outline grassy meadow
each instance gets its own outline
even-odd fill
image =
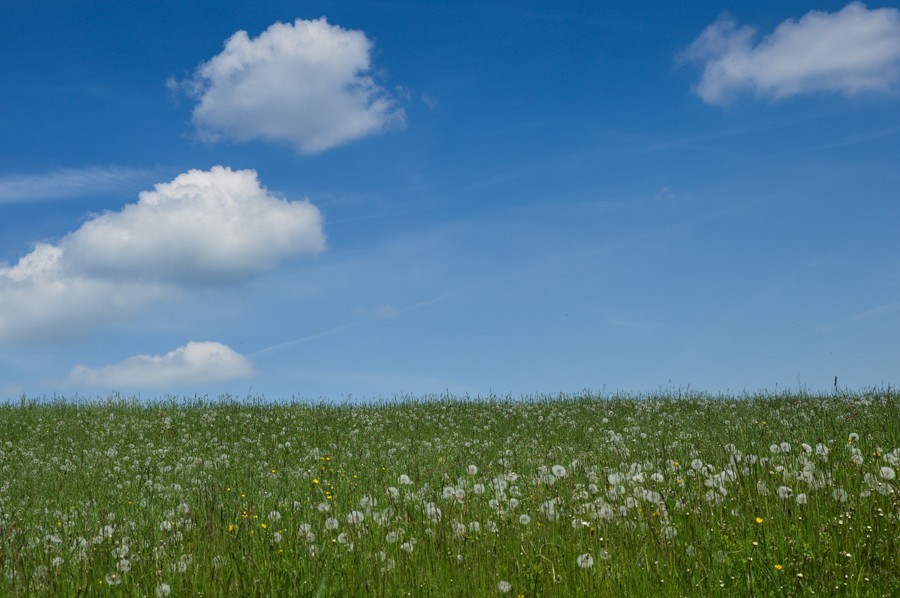
[[[518,401],[437,398],[357,406],[220,401],[102,402],[24,401],[0,407],[0,595],[291,596],[644,596],[801,595],[896,596],[900,590],[900,399],[886,390],[848,395],[771,395],[739,398],[694,396],[613,397],[570,396]]]

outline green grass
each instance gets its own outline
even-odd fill
[[[523,401],[434,399],[365,406],[277,405],[223,401],[139,403],[119,400],[87,404],[28,401],[0,408],[0,595],[173,595],[256,595],[491,596],[508,587],[510,596],[872,595],[893,595],[900,586],[900,492],[894,475],[900,464],[898,396],[880,391],[850,396],[808,396],[599,398],[587,396]]]

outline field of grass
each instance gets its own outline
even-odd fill
[[[434,399],[365,406],[281,405],[228,401],[138,403],[118,400],[87,404],[25,401],[0,408],[0,595],[238,595],[509,596],[896,595],[900,588],[900,494],[895,477],[900,464],[900,399],[886,391],[844,396],[670,397],[624,398],[570,397],[526,401]]]

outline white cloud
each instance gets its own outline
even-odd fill
[[[316,153],[403,123],[405,114],[392,95],[374,81],[371,75],[371,42],[363,32],[343,29],[321,18],[317,20],[297,20],[293,23],[275,23],[256,38],[252,38],[244,31],[238,31],[227,40],[223,51],[197,68],[193,78],[182,85],[199,101],[193,112],[193,121],[201,137],[210,141],[223,137],[244,141],[254,139],[290,142],[302,153]]]
[[[216,342],[191,342],[164,355],[140,355],[129,358],[117,364],[95,368],[79,365],[73,368],[68,377],[69,383],[94,387],[143,389],[163,389],[192,384],[221,382],[250,376],[254,373],[251,364],[245,357],[223,344]]]
[[[120,210],[96,216],[55,244],[42,243],[12,266],[0,263],[0,343],[41,341],[77,336],[109,320],[130,314],[145,307],[178,294],[183,289],[199,285],[219,285],[239,282],[274,266],[283,259],[322,251],[325,245],[320,211],[307,201],[288,201],[276,198],[260,185],[254,170],[235,171],[218,166],[208,171],[192,170],[139,195],[139,201]]]
[[[0,176],[0,204],[32,201],[51,200],[88,196],[94,194],[121,191],[135,185],[144,184],[160,174],[159,169],[135,169],[112,166],[99,168],[95,166],[81,169],[64,169],[40,174]]]
[[[742,91],[749,91],[759,96],[777,99],[803,93],[828,92],[852,95],[861,93],[893,90],[900,81],[900,9],[886,8],[869,10],[862,3],[854,2],[835,13],[811,11],[798,20],[791,19],[783,22],[770,34],[754,45],[755,29],[739,25],[731,18],[724,16],[708,27],[680,57],[684,60],[704,62],[703,76],[694,91],[709,104],[726,104]]]
[[[262,270],[270,269],[284,258],[321,252],[325,246],[321,215],[318,209],[307,201],[285,201],[272,196],[259,183],[256,172],[251,170],[235,171],[217,165],[209,171],[192,170],[180,175],[170,182],[156,185],[154,190],[141,193],[138,203],[127,206],[121,211],[103,214],[92,219],[61,241],[69,263],[75,271],[102,278],[136,278],[185,284],[204,284],[243,279]]]

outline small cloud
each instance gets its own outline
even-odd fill
[[[437,99],[433,96],[429,94],[422,94],[421,97],[422,102],[426,105],[429,109],[434,110],[438,107],[438,103]]]
[[[321,18],[316,20],[297,19],[294,23],[275,23],[256,38],[251,38],[246,31],[238,31],[227,40],[223,52],[197,67],[194,77],[182,83],[168,82],[169,90],[179,87],[198,102],[193,112],[193,121],[200,138],[210,141],[226,138],[241,141],[256,139],[290,142],[300,153],[309,154],[316,153],[405,123],[405,113],[393,96],[372,78],[371,54],[372,43],[363,32],[332,25]]]
[[[675,205],[683,203],[693,198],[690,194],[676,191],[667,186],[663,186],[654,196],[654,200],[660,203],[663,203],[671,205]]]
[[[309,201],[287,201],[271,195],[259,182],[255,170],[236,171],[216,165],[210,171],[192,170],[139,195],[139,202],[94,217],[55,244],[42,243],[12,266],[0,262],[0,343],[45,341],[81,335],[109,320],[137,312],[147,306],[177,295],[181,290],[202,286],[238,284],[290,257],[318,253],[326,247],[321,214]]]
[[[191,342],[164,355],[140,355],[129,358],[117,364],[95,368],[79,365],[73,368],[68,377],[68,382],[77,385],[96,387],[158,390],[193,384],[222,382],[251,376],[253,372],[250,362],[242,355],[223,344],[216,342]]]
[[[161,174],[160,169],[137,169],[112,166],[102,167],[94,166],[81,169],[64,169],[38,174],[12,175],[0,176],[0,204],[66,199],[126,190],[137,185],[146,184]]]
[[[900,78],[900,10],[893,8],[867,9],[863,3],[853,2],[837,13],[810,11],[798,20],[790,19],[782,23],[771,33],[755,44],[756,31],[752,28],[738,25],[731,17],[724,16],[708,27],[681,56],[679,60],[702,62],[704,66],[703,76],[693,90],[708,104],[726,104],[742,91],[749,91],[758,96],[778,99],[804,93],[831,92],[850,96],[865,92],[883,92],[895,89]]]

